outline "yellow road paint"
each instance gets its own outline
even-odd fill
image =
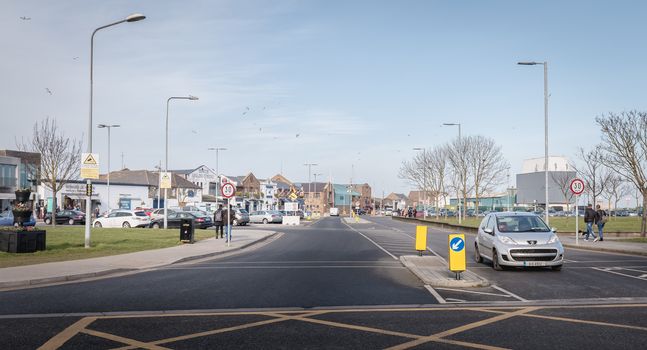
[[[427,248],[427,226],[417,226],[416,228],[416,232],[415,249],[418,251],[425,251]]]
[[[49,340],[37,349],[42,350],[58,349],[60,347],[86,327],[97,319],[97,317],[85,317],[76,322],[68,327],[64,330]]]
[[[449,270],[453,272],[462,272],[466,270],[466,243],[464,234],[449,234],[448,237],[448,256]]]

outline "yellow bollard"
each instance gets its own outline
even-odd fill
[[[427,226],[417,226],[416,229],[416,237],[415,248],[419,253],[421,257],[423,252],[427,249]]]
[[[465,249],[466,251],[465,234],[449,234],[448,237],[448,256],[449,270],[456,273],[456,279],[460,279],[460,273],[466,270],[466,256]]]

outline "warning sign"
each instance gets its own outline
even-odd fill
[[[99,179],[99,155],[96,153],[82,153],[80,174],[81,178],[88,179]]]
[[[164,172],[160,173],[161,178],[160,181],[160,188],[165,189],[170,189],[171,187],[172,182],[171,181],[171,173],[167,172]]]

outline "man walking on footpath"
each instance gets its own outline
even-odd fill
[[[592,208],[592,204],[588,204],[584,214],[584,222],[586,223],[587,229],[585,240],[587,241],[589,240],[589,236],[591,236],[595,239],[596,237],[593,231],[593,230],[592,226],[594,222],[597,215],[597,212]]]
[[[235,218],[235,214],[231,205],[230,205],[228,209],[224,211],[222,216],[224,227],[226,242],[230,242],[232,238],[232,228],[233,222]]]
[[[218,208],[214,213],[215,236],[216,239],[218,239],[218,233],[220,230],[220,238],[223,238],[223,214],[222,203],[221,205],[220,203]]]
[[[596,210],[595,223],[597,224],[598,230],[598,237],[594,239],[594,242],[600,240],[598,241],[603,241],[603,230],[604,226],[607,221],[607,215],[606,211],[602,210],[600,205],[596,205]]]

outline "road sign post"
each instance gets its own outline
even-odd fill
[[[461,279],[461,273],[466,270],[465,238],[465,234],[449,234],[448,237],[448,254],[449,270],[456,273],[456,279],[459,280]]]
[[[222,195],[227,199],[227,229],[226,236],[227,246],[229,247],[231,243],[231,218],[230,220],[231,213],[231,199],[235,194],[235,186],[231,183],[226,183],[222,185],[221,190]]]
[[[416,229],[416,235],[415,248],[418,252],[420,257],[423,253],[426,249],[427,243],[426,245],[427,237],[427,226],[417,226]]]
[[[575,216],[575,233],[576,245],[579,245],[579,205],[578,207],[579,200],[579,196],[584,190],[585,186],[583,180],[577,178],[572,180],[569,187],[572,192],[575,196],[575,205],[576,209],[575,211],[576,215]]]

